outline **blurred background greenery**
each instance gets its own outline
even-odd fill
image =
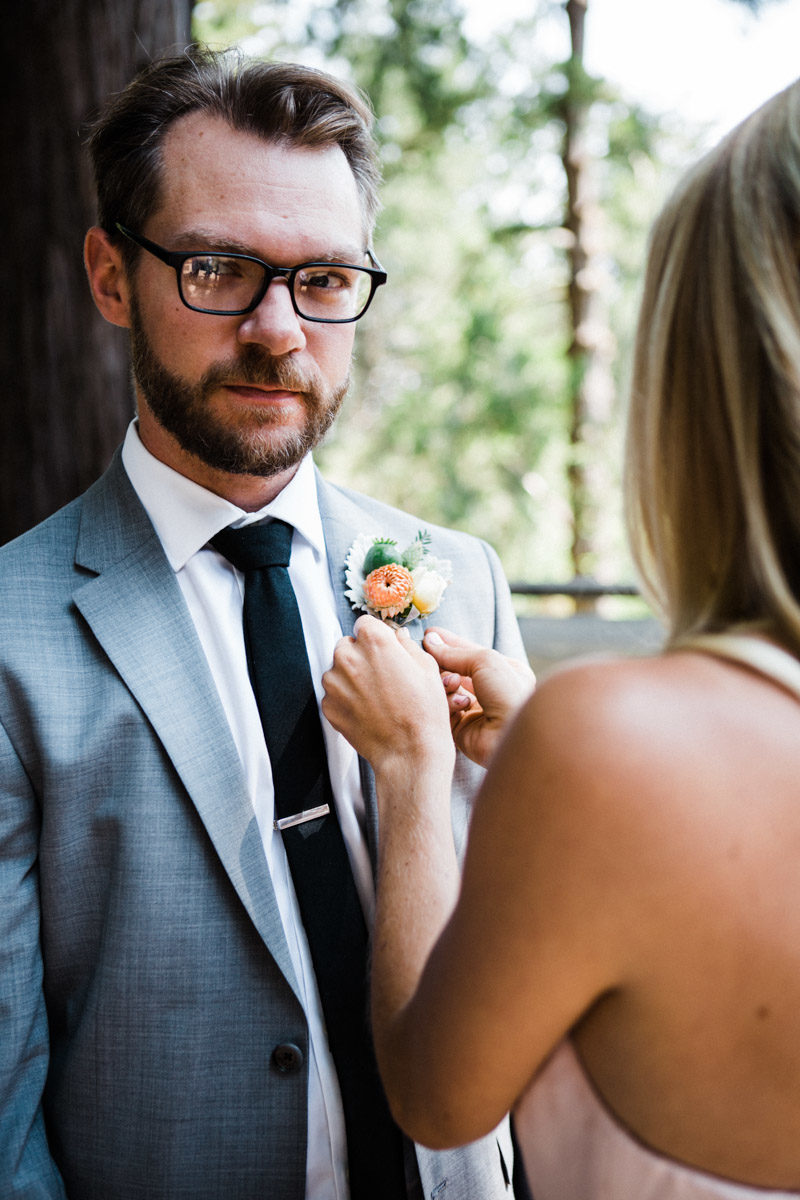
[[[609,583],[632,579],[620,513],[620,462],[626,381],[647,230],[674,177],[700,152],[703,128],[646,109],[585,69],[587,1],[531,0],[523,18],[495,21],[477,37],[459,0],[291,0],[257,4],[240,0],[199,0],[193,11],[193,34],[215,46],[238,44],[251,53],[319,65],[363,87],[375,109],[385,180],[375,250],[390,279],[359,328],[352,393],[331,437],[316,457],[329,477],[411,510],[422,518],[478,533],[496,546],[511,580],[595,579]]]
[[[0,218],[13,235],[4,243],[5,276],[15,284],[0,290],[0,373],[6,384],[0,412],[0,543],[12,538],[78,494],[103,472],[133,414],[127,335],[97,315],[86,287],[80,245],[95,216],[92,182],[82,142],[101,105],[152,57],[198,40],[322,67],[363,87],[374,107],[386,182],[374,249],[390,275],[358,332],[352,394],[318,460],[330,477],[437,521],[486,537],[497,549],[512,584],[599,587],[632,581],[620,513],[620,461],[628,367],[648,226],[676,177],[721,133],[796,74],[800,0],[412,0],[82,0],[63,0],[56,6],[12,0],[3,23],[9,49],[0,92]],[[559,596],[535,601],[535,612],[592,614],[595,599]],[[601,599],[601,614],[642,613],[641,601]]]

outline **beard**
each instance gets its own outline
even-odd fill
[[[286,357],[274,357],[255,344],[245,344],[238,355],[212,365],[195,384],[169,372],[158,358],[145,331],[136,297],[131,298],[130,318],[131,352],[133,377],[158,423],[188,452],[213,469],[237,475],[275,476],[298,464],[321,441],[335,420],[349,385],[349,376],[340,386],[327,386],[317,371],[303,371]],[[280,410],[258,405],[239,407],[236,422],[216,414],[209,401],[215,391],[228,384],[271,385],[301,394],[306,420],[300,428],[285,428]]]

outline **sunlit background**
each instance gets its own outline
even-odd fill
[[[385,170],[384,203],[374,247],[391,278],[359,330],[357,363],[347,409],[318,458],[329,477],[416,512],[422,520],[462,527],[494,543],[512,581],[565,581],[577,576],[613,583],[633,580],[620,517],[620,465],[627,374],[648,226],[677,176],[748,112],[799,75],[800,0],[766,0],[755,6],[732,0],[587,0],[582,65],[572,44],[565,8],[559,0],[295,0],[256,5],[235,0],[203,0],[195,6],[194,34],[215,45],[238,43],[249,52],[319,65],[364,87],[375,108]],[[576,240],[587,255],[577,275],[591,302],[577,335],[568,299]],[[580,229],[575,231],[563,163],[567,135],[581,172]]]

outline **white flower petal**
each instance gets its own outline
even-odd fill
[[[452,580],[452,566],[450,561],[436,558],[425,551],[421,560],[411,573],[414,583],[414,589],[411,605],[403,619],[399,621],[392,619],[400,616],[401,610],[375,610],[366,601],[364,593],[365,574],[363,568],[367,553],[376,540],[375,536],[361,534],[355,540],[347,554],[345,564],[346,597],[356,610],[364,611],[393,624],[406,624],[421,616],[428,616],[439,606],[444,590]]]

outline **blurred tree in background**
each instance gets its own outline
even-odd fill
[[[195,7],[194,35],[214,45],[240,44],[249,52],[307,62],[350,78],[366,91],[375,109],[385,180],[375,249],[391,279],[358,331],[354,387],[333,434],[317,457],[328,475],[433,520],[483,535],[498,549],[511,578],[562,579],[589,573],[607,579],[630,574],[619,518],[620,395],[647,229],[670,169],[655,163],[686,160],[653,117],[632,108],[585,72],[561,1],[532,0],[530,17],[486,38],[473,36],[458,0],[308,0],[255,5],[235,0],[203,0]]]
[[[9,0],[2,13],[7,48],[0,91],[0,223],[5,232],[3,258],[7,283],[0,291],[0,373],[6,386],[0,411],[0,543],[25,530],[77,495],[103,472],[133,413],[125,334],[107,324],[95,311],[85,279],[81,252],[85,231],[95,220],[90,168],[82,150],[81,135],[108,95],[121,89],[149,58],[188,41],[192,0],[63,0],[55,6],[44,0]]]
[[[373,100],[385,171],[384,207],[374,247],[391,277],[359,331],[352,397],[319,458],[328,475],[439,521],[482,534],[496,546],[512,579],[539,580],[593,574],[605,581],[630,574],[619,514],[622,402],[647,229],[673,177],[697,152],[691,136],[631,106],[583,69],[583,20],[593,0],[531,0],[527,18],[504,26],[475,23],[492,9],[471,0],[202,0],[193,7],[194,36],[215,45],[239,44],[250,53],[313,63],[357,82]],[[124,335],[93,312],[79,253],[85,229],[93,221],[90,180],[80,141],[84,125],[107,94],[120,88],[147,58],[190,39],[191,0],[66,0],[55,9],[43,0],[10,0],[5,25],[13,54],[3,75],[2,195],[8,275],[18,286],[3,291],[4,375],[9,384],[0,415],[0,542],[28,527],[79,492],[102,472],[132,410]],[[757,9],[768,0],[731,0],[730,7]]]

